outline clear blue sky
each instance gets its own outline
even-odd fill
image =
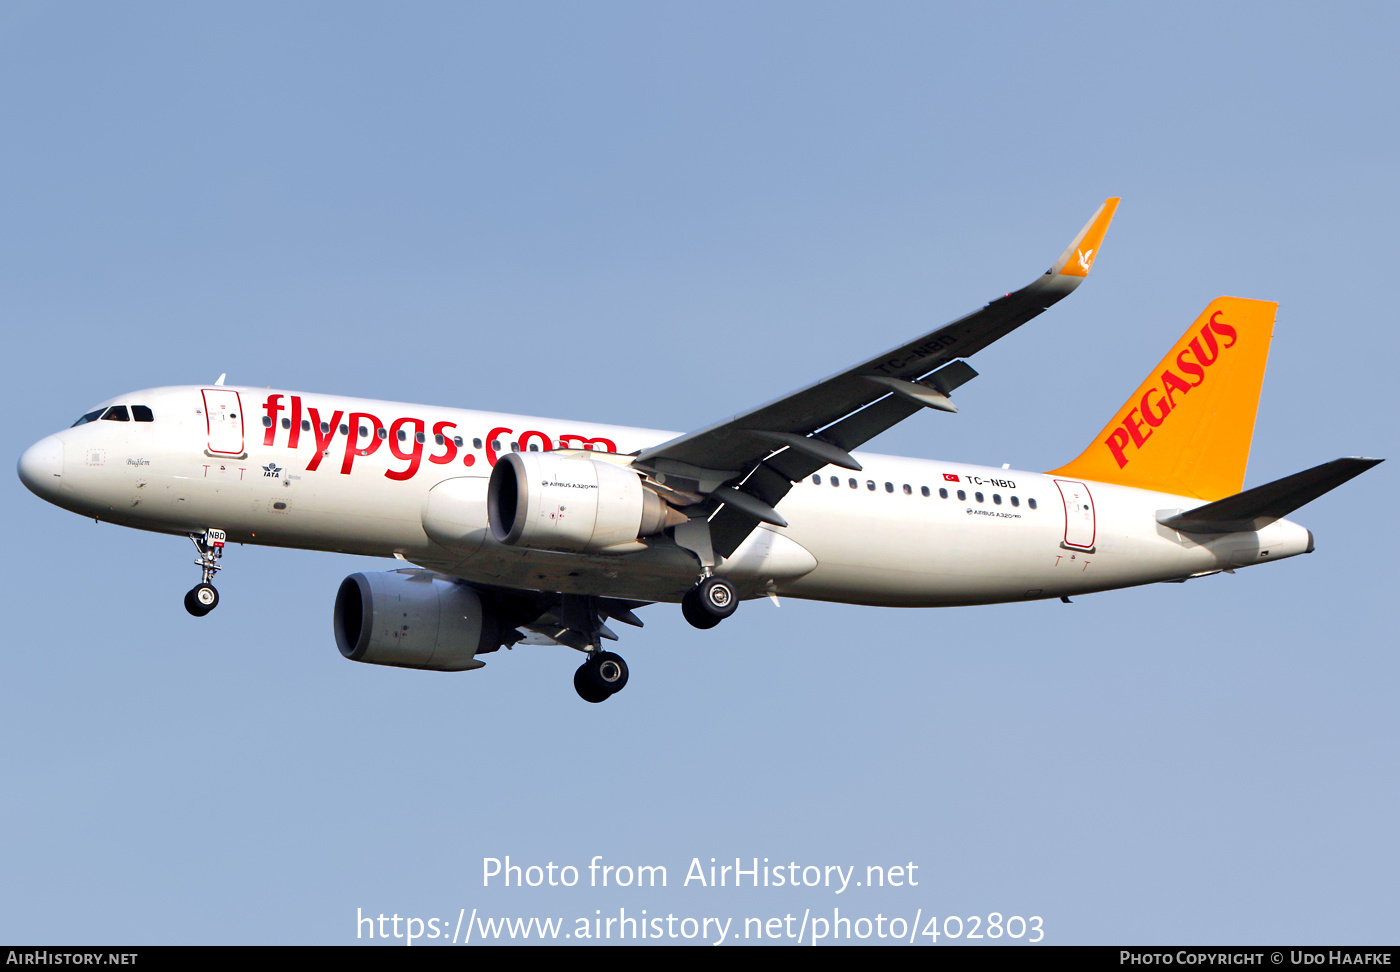
[[[1385,4],[968,5],[894,4],[10,4],[0,10],[0,315],[5,332],[3,454],[11,456],[114,393],[228,376],[232,382],[687,430],[777,395],[965,312],[1039,275],[1106,195],[1125,199],[1090,280],[1072,298],[980,356],[957,415],[918,415],[871,445],[874,451],[1048,470],[1077,454],[1211,297],[1229,293],[1281,302],[1247,484],[1257,484],[1344,454],[1395,457],[1396,8]],[[288,550],[232,548],[214,615],[192,620],[180,600],[197,576],[188,542],[79,520],[6,481],[0,774],[0,939],[15,942],[354,942],[356,912],[423,916],[633,913],[734,917],[803,914],[1042,915],[1048,942],[1374,943],[1398,938],[1394,462],[1317,501],[1296,517],[1316,533],[1316,554],[1220,577],[1049,603],[927,612],[755,601],[710,633],[690,629],[673,606],[652,606],[622,641],[632,684],[601,707],[576,699],[566,649],[517,648],[472,674],[436,675],[353,665],[336,653],[328,619],[340,578],[384,563]],[[678,888],[692,857],[824,865],[918,864],[919,887],[852,892]],[[666,891],[481,889],[482,857],[520,862],[665,864]]]

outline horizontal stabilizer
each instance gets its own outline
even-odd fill
[[[1383,461],[1379,459],[1352,457],[1338,459],[1185,512],[1172,512],[1158,517],[1158,523],[1181,532],[1203,534],[1220,534],[1255,531],[1281,518]]]

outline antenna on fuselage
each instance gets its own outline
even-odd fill
[[[226,378],[226,373],[221,373],[219,377],[214,384],[216,386],[223,386]]]

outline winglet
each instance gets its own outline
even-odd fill
[[[1111,197],[1104,202],[1050,269],[1049,274],[1083,278],[1087,276],[1118,206],[1121,197]]]

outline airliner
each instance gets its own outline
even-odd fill
[[[608,622],[642,626],[636,610],[658,602],[678,603],[690,624],[708,630],[732,615],[742,600],[783,596],[867,605],[930,607],[1049,599],[1227,572],[1314,551],[1312,534],[1283,517],[1382,460],[1345,457],[1248,490],[1242,487],[1277,304],[1226,296],[1212,301],[1081,455],[1053,471],[1032,472],[864,453],[858,447],[916,412],[956,412],[953,392],[978,375],[967,359],[1066,297],[1088,276],[1120,200],[1108,198],[1045,274],[966,316],[821,381],[688,434],[525,416],[212,383],[131,392],[89,409],[69,428],[38,440],[18,461],[19,478],[39,497],[82,516],[191,539],[202,580],[185,595],[185,609],[202,618],[220,602],[213,580],[229,543],[281,546],[396,558],[404,567],[349,575],[334,600],[333,633],[342,656],[358,662],[439,671],[483,668],[480,656],[521,643],[566,646],[585,654],[573,684],[586,702],[605,702],[629,681],[626,661],[603,645],[618,638]]]

